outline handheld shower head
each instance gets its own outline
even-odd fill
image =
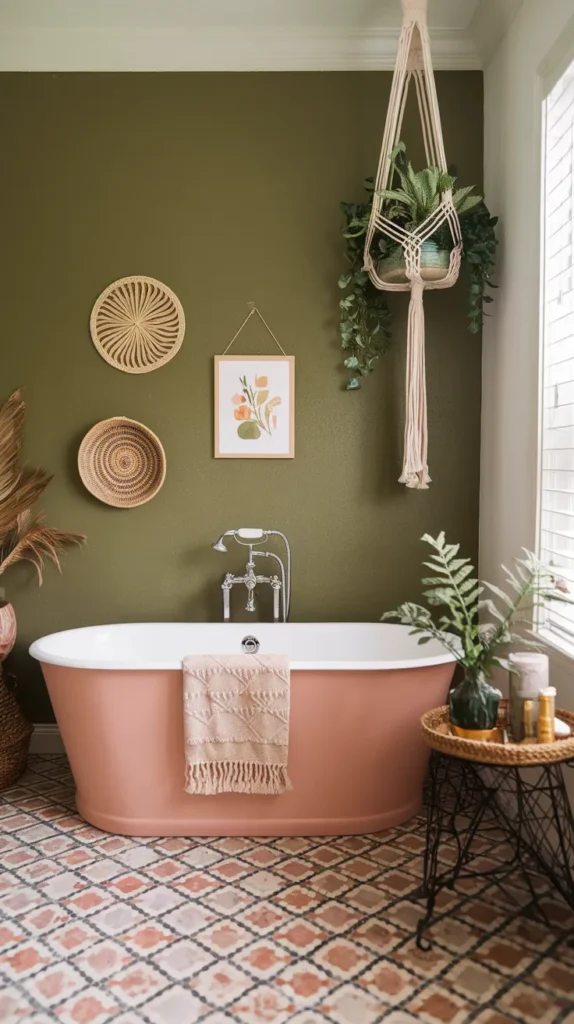
[[[225,533],[217,541],[211,545],[212,549],[219,552],[227,552],[228,549],[224,543]]]

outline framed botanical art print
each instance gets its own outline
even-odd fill
[[[294,458],[294,356],[229,356],[215,356],[215,458]]]

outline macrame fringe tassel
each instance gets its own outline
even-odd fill
[[[193,794],[210,795],[233,792],[237,793],[267,795],[276,795],[293,788],[285,765],[254,762],[236,761],[218,762],[214,761],[191,764],[187,766],[186,777],[186,791]]]
[[[398,481],[413,489],[427,489],[431,479],[429,475],[427,462],[428,454],[427,406],[425,370],[425,329],[422,280],[413,279],[412,284],[411,297],[409,305],[407,341],[406,398],[406,419],[405,426],[403,471]]]

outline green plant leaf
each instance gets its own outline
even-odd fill
[[[243,422],[238,426],[237,430],[238,436],[244,440],[257,440],[261,435],[261,431],[259,426],[254,421],[248,420]]]

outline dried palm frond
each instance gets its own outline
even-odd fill
[[[0,544],[8,532],[12,532],[16,527],[18,516],[31,507],[41,495],[52,478],[41,469],[27,471],[22,468],[21,462],[25,408],[21,391],[17,389],[0,409]]]
[[[41,469],[37,469],[22,474],[13,490],[0,503],[0,544],[8,534],[16,530],[18,517],[30,509],[43,493],[53,477]]]
[[[22,468],[20,464],[22,445],[23,426],[25,415],[25,406],[20,390],[16,390],[0,409],[0,505],[4,502],[8,495],[15,489],[22,475]]]
[[[46,560],[52,561],[60,571],[59,556],[66,547],[75,544],[80,544],[86,539],[83,535],[61,531],[45,525],[40,516],[33,516],[30,510],[43,493],[52,479],[51,475],[40,469],[26,470],[21,463],[25,404],[18,389],[0,409],[0,575],[12,565],[20,561],[29,561],[35,566],[41,585],[43,569]]]
[[[85,539],[83,535],[58,530],[44,525],[40,516],[34,518],[28,510],[18,517],[16,528],[8,534],[0,548],[0,575],[12,565],[22,561],[31,562],[37,570],[39,585],[43,583],[43,568],[46,560],[52,561],[61,572],[59,556],[65,548],[74,544],[81,545]]]

